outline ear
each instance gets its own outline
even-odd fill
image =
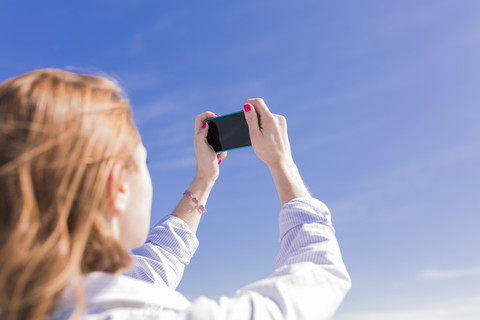
[[[126,209],[127,205],[128,191],[128,186],[123,176],[124,166],[122,162],[119,161],[114,163],[109,175],[107,185],[107,189],[108,205],[112,212],[116,215],[122,214]]]

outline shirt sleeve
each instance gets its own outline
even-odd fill
[[[277,258],[274,272],[270,277],[247,286],[237,291],[233,297],[223,297],[218,301],[211,300],[202,296],[194,301],[185,315],[185,319],[330,319],[333,315],[351,286],[351,281],[343,262],[328,208],[319,200],[311,198],[299,198],[288,202],[281,210],[279,219],[280,229],[280,250]]]
[[[132,250],[133,264],[124,274],[131,277],[160,285],[164,284],[174,290],[178,285],[183,275],[184,269],[190,262],[191,258],[198,247],[198,241],[195,235],[184,221],[174,216],[169,215],[160,221],[153,227],[148,236],[146,243],[138,248]]]

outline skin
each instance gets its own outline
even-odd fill
[[[110,222],[110,230],[113,235],[125,248],[129,249],[137,247],[144,243],[148,234],[150,223],[150,218],[153,190],[150,174],[146,164],[147,152],[143,145],[139,144],[135,150],[133,156],[135,164],[132,169],[126,170],[122,162],[116,162],[113,167],[110,173],[108,183],[108,216],[111,217]]]
[[[195,122],[194,142],[196,158],[196,174],[191,184],[187,189],[191,192],[194,197],[198,199],[200,204],[206,205],[210,193],[219,175],[219,169],[220,161],[226,158],[227,152],[220,153],[218,157],[214,150],[207,142],[208,124],[203,125],[203,121],[216,115],[211,112],[206,112],[196,117]],[[179,203],[171,214],[185,221],[193,232],[196,232],[202,215],[191,199],[183,196]]]
[[[293,160],[287,132],[287,123],[285,118],[280,115],[272,114],[261,97],[256,99],[248,99],[244,108],[246,119],[249,126],[249,132],[253,148],[257,156],[267,164],[273,177],[279,198],[282,206],[292,199],[311,196],[301,177],[298,169]],[[261,122],[261,129],[259,126],[256,113],[260,114]],[[246,112],[247,105],[251,106],[250,111]]]
[[[111,220],[111,232],[127,249],[138,247],[145,242],[148,233],[152,196],[152,186],[150,176],[145,162],[146,154],[145,148],[140,144],[135,152],[135,162],[139,169],[135,171],[128,171],[124,169],[121,163],[116,163],[113,167],[109,177],[108,189],[109,199],[108,203]],[[275,183],[279,198],[282,206],[294,198],[310,197],[310,193],[303,182],[297,167],[293,160],[287,132],[286,119],[282,116],[271,113],[263,100],[259,98],[247,100],[244,109],[248,125],[253,148],[256,154],[269,168]],[[226,158],[227,153],[221,153],[217,155],[206,139],[209,126],[203,121],[216,115],[211,112],[206,112],[196,117],[195,124],[194,142],[196,158],[196,174],[188,189],[198,200],[200,204],[206,205],[210,193],[219,175],[219,163]],[[192,200],[186,197],[182,197],[172,214],[186,222],[190,229],[195,233],[198,228],[202,215]],[[261,118],[261,128],[257,119],[257,112]]]

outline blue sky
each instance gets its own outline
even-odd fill
[[[240,110],[246,98],[263,97],[272,111],[286,116],[295,159],[311,192],[330,207],[345,261],[354,285],[334,319],[475,319],[480,312],[479,198],[480,194],[480,1],[283,1],[81,1],[2,1],[0,13],[0,80],[37,68],[56,67],[82,72],[105,73],[118,79],[129,95],[149,157],[154,193],[152,224],[171,211],[194,176],[193,123],[195,116],[207,110],[222,114]],[[191,300],[201,295],[217,298],[271,274],[278,246],[277,214],[280,207],[267,167],[255,157],[252,149],[233,150],[221,165],[221,175],[213,191],[198,232],[200,245],[178,289]]]

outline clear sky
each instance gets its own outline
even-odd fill
[[[2,0],[0,6],[0,80],[37,68],[50,67],[68,68],[81,72],[103,72],[118,79],[128,93],[149,157],[154,189],[152,224],[171,211],[194,176],[193,123],[196,115],[208,110],[221,114],[239,111],[247,98],[262,96],[273,112],[286,116],[294,157],[311,192],[330,207],[344,259],[354,284],[337,314],[335,320],[450,319],[475,319],[480,313],[480,59],[480,2],[475,0],[335,1],[306,0],[288,1],[139,1],[128,0],[38,1]],[[267,168],[248,148],[231,152],[221,166],[221,175],[213,191],[198,232],[200,247],[186,271],[178,290],[191,300],[203,294],[215,299],[272,273],[277,249],[279,202]]]

